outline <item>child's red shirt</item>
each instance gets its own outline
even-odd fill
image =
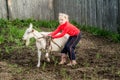
[[[75,26],[68,22],[63,23],[65,24],[59,25],[57,29],[51,33],[52,38],[58,38],[62,37],[66,34],[69,34],[70,36],[74,36],[79,34],[80,32],[80,30]],[[60,34],[56,34],[60,32],[61,32]]]

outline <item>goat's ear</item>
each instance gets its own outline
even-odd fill
[[[31,30],[33,26],[32,23],[30,23],[29,27]]]

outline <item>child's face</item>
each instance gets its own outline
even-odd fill
[[[63,17],[65,16],[59,16],[59,23],[62,24],[64,24],[67,20]]]

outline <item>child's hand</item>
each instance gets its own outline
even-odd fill
[[[48,34],[47,39],[55,39],[50,35],[49,36]]]
[[[52,32],[48,34],[48,36],[52,36]]]

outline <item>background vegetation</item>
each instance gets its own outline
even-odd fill
[[[42,20],[42,21],[30,19],[24,20],[18,20],[20,19],[13,20],[9,21],[11,20],[1,19],[0,20],[0,30],[1,28],[0,35],[1,33],[0,38],[0,44],[7,42],[12,42],[19,43],[20,46],[21,41],[20,41],[24,33],[24,32],[31,22],[32,24],[33,22],[34,28],[37,28],[35,29],[40,30],[40,27],[49,28],[50,30],[54,30],[58,25],[58,22],[56,21],[52,21],[54,20],[50,21]],[[112,41],[119,42],[120,42],[120,34],[119,34],[112,32],[100,29],[96,27],[88,26],[86,25],[82,26],[76,22],[74,21],[72,21],[70,22],[76,26],[82,30],[80,31],[86,31],[93,34],[94,35],[99,37],[103,37],[108,39]]]

